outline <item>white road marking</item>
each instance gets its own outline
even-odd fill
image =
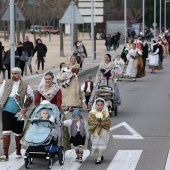
[[[169,151],[166,163],[165,170],[170,170],[170,151]]]
[[[143,150],[119,150],[115,156],[107,169],[108,170],[135,170],[136,167],[141,155],[142,151]]]
[[[1,162],[0,163],[0,170],[17,170],[23,166],[24,164],[24,158],[19,159],[15,159],[16,152],[14,152],[10,155],[9,156],[9,161]],[[24,157],[25,151],[23,148],[21,151],[22,157],[23,155]]]
[[[123,122],[115,126],[110,128],[110,132],[111,131],[118,128],[123,126],[124,127],[133,135],[113,135],[114,139],[144,139],[141,135],[130,126],[125,122]]]
[[[81,165],[81,163],[77,162],[75,162],[76,156],[75,150],[73,149],[71,150],[66,151],[65,156],[65,161],[63,166],[60,166],[58,161],[53,165],[52,170],[57,170],[55,169],[60,170],[78,170]],[[84,150],[83,157],[83,161],[85,161],[85,159],[89,156],[90,152],[89,150]]]

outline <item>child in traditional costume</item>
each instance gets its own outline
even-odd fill
[[[84,148],[86,138],[88,139],[89,137],[87,122],[83,120],[82,116],[79,110],[74,110],[72,114],[73,118],[73,119],[66,120],[60,123],[64,124],[62,125],[64,126],[71,127],[71,134],[70,143],[72,143],[75,148],[76,156],[77,154],[76,161],[82,163],[83,161],[82,156],[83,158],[83,146]]]
[[[81,89],[81,91],[85,93],[85,99],[86,101],[85,102],[87,106],[87,109],[89,109],[89,105],[88,105],[90,97],[94,87],[94,83],[92,81],[92,77],[89,73],[86,77],[86,81],[82,84]]]
[[[91,156],[97,156],[97,160],[95,163],[95,164],[99,164],[103,161],[105,152],[114,148],[113,140],[112,136],[110,139],[110,134],[109,132],[111,124],[111,122],[107,106],[104,100],[105,99],[99,98],[97,99],[96,99],[94,103],[88,119],[88,123],[90,127],[89,126],[89,131],[91,135],[91,139],[92,145],[90,149],[91,151]],[[109,149],[108,144],[111,145],[112,145]]]
[[[118,81],[120,80],[121,82],[121,78],[123,74],[125,62],[121,59],[120,55],[118,55],[115,60],[114,63],[116,66],[115,71],[115,75]]]

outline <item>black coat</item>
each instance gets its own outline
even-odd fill
[[[118,40],[118,39],[117,35],[113,36],[112,36],[111,40],[112,44],[117,44]]]
[[[29,42],[24,42],[23,44],[24,50],[28,53],[28,57],[33,56],[34,52],[34,46],[32,42],[28,41]]]
[[[16,50],[17,51],[19,56],[21,57],[23,50],[24,52],[24,48],[21,44],[21,46],[18,46]]]
[[[44,58],[42,57],[45,57],[47,52],[47,48],[45,44],[41,43],[40,43],[36,45],[34,51],[35,54],[37,51],[37,58],[42,59]]]
[[[148,44],[146,42],[144,46],[142,43],[143,56],[142,57],[144,58],[148,58]]]
[[[3,62],[4,50],[4,46],[0,46],[0,70],[3,70]]]

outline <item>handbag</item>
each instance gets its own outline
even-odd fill
[[[81,56],[80,58],[81,62],[84,62],[84,57]]]
[[[23,51],[21,56],[20,59],[21,61],[26,62],[28,61],[28,53],[25,51]]]

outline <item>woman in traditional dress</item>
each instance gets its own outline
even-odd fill
[[[155,40],[153,40],[151,45],[149,49],[149,58],[148,56],[149,60],[149,69],[153,70],[151,72],[151,73],[155,73],[155,70],[159,70],[158,69],[159,62],[158,64],[159,60],[159,49],[158,45],[157,45]]]
[[[41,81],[37,91],[36,93],[35,100],[35,106],[38,106],[41,102],[42,100],[46,100],[50,102],[51,103],[56,105],[60,111],[62,115],[62,120],[66,120],[65,114],[64,113],[61,109],[62,101],[62,94],[60,89],[57,83],[56,77],[54,75],[51,71],[48,71],[44,76]],[[70,146],[69,139],[70,138],[68,128],[66,127],[62,127],[63,133],[62,145],[64,146],[64,150],[67,150],[71,148]],[[25,135],[27,131],[30,126],[30,122],[28,120],[26,127],[24,131],[24,135]],[[31,113],[30,116],[32,115]]]
[[[128,63],[126,71],[125,76],[129,78],[132,78],[133,81],[136,81],[136,78],[140,78],[145,76],[143,66],[142,58],[142,54],[140,50],[136,48],[136,44],[134,42],[132,45],[132,49],[128,52],[127,57],[127,61]]]
[[[67,107],[68,107],[69,111],[72,111],[72,107],[80,107],[81,109],[82,105],[82,95],[80,87],[78,80],[77,74],[78,74],[80,68],[78,63],[77,65],[76,56],[72,55],[74,56],[71,56],[70,61],[67,65],[70,70],[72,71],[73,75],[70,81],[69,87],[68,85],[67,88],[63,88],[62,86],[62,82],[59,83],[61,84],[59,84],[61,88],[62,92],[62,106]]]
[[[98,72],[97,71],[95,86],[93,89],[93,91],[90,98],[89,103],[91,106],[94,101],[95,94],[95,90],[98,89],[99,86],[107,86],[112,87],[113,91],[114,89],[115,95],[115,106],[117,106],[121,105],[121,101],[119,89],[117,83],[114,82],[115,70],[116,67],[113,61],[111,61],[111,55],[109,54],[105,54],[104,59],[104,61],[100,64]]]
[[[162,40],[164,44],[163,49],[163,57],[166,58],[167,57],[168,47],[168,42],[165,37],[162,37]]]
[[[94,103],[88,119],[89,128],[89,132],[91,135],[91,140],[90,138],[91,143],[91,147],[89,148],[91,152],[91,156],[97,156],[97,160],[96,160],[95,164],[99,164],[103,161],[105,153],[108,151],[113,152],[114,145],[113,141],[113,137],[110,135],[110,131],[111,122],[107,106],[104,100],[105,99],[99,98],[97,99],[96,99]]]

